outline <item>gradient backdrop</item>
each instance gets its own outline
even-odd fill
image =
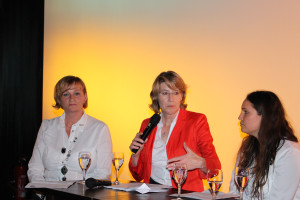
[[[73,75],[81,77],[86,83],[89,101],[86,113],[107,123],[111,132],[114,151],[123,151],[125,155],[125,162],[120,172],[120,179],[132,179],[128,169],[128,162],[130,155],[129,145],[137,132],[143,119],[149,117],[153,114],[148,107],[150,100],[149,95],[153,81],[161,71],[173,70],[180,74],[189,87],[187,96],[188,110],[206,114],[214,140],[215,146],[224,170],[224,182],[221,190],[227,193],[237,152],[243,136],[238,125],[238,118],[241,104],[247,94],[255,90],[271,90],[278,94],[285,107],[290,121],[299,137],[300,126],[299,122],[300,116],[299,104],[300,100],[300,62],[299,58],[300,48],[300,17],[299,12],[300,0],[280,1],[240,1],[236,0],[216,1],[177,0],[165,1],[122,0],[118,1],[84,0],[45,0],[44,74],[43,97],[43,119],[56,117],[62,113],[53,109],[53,89],[57,81],[65,75]]]

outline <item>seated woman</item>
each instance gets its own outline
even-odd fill
[[[245,200],[250,199],[285,200],[300,199],[300,150],[297,138],[294,134],[292,129],[285,117],[285,111],[278,97],[273,92],[267,91],[257,91],[248,94],[242,105],[242,110],[239,118],[242,133],[243,132],[249,135],[244,138],[237,156],[236,166],[243,168],[250,168],[250,179],[243,195]],[[238,189],[234,181],[234,171],[230,184],[230,193],[238,193]]]
[[[87,151],[91,153],[91,164],[87,171],[86,178],[92,177],[98,179],[109,179],[111,172],[111,165],[112,143],[109,129],[105,123],[87,115],[84,110],[87,106],[88,101],[87,92],[84,82],[80,78],[73,76],[67,76],[59,80],[55,87],[54,94],[54,98],[56,103],[53,107],[58,109],[61,108],[65,111],[62,116],[48,120],[43,120],[40,128],[29,164],[28,176],[30,182],[41,181],[53,181],[76,180],[82,180],[83,174],[78,161],[78,154],[82,151]]]
[[[182,78],[176,73],[172,71],[167,71],[160,74],[154,81],[150,95],[152,100],[150,107],[155,113],[160,113],[161,119],[148,138],[144,141],[140,138],[150,119],[147,119],[143,121],[139,132],[133,140],[130,146],[130,150],[138,149],[137,153],[132,155],[129,164],[129,168],[134,178],[138,181],[143,181],[146,183],[157,183],[177,187],[176,183],[172,179],[172,167],[174,163],[183,163],[187,164],[188,172],[187,178],[181,189],[196,191],[203,191],[203,184],[202,180],[205,176],[207,170],[213,168],[221,168],[221,165],[213,145],[213,141],[205,115],[203,114],[187,111],[185,102],[186,94],[186,86]]]

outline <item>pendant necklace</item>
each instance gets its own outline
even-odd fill
[[[63,167],[61,168],[61,172],[63,176],[62,179],[62,181],[66,181],[66,176],[65,176],[68,171],[68,168],[66,167],[66,163],[69,159],[69,158],[71,155],[73,146],[76,142],[77,140],[77,136],[75,136],[73,141],[70,143],[69,142],[68,140],[68,144],[69,144],[71,144],[67,146],[69,146],[68,150],[69,149],[65,158],[65,159],[62,160],[62,163]],[[61,152],[64,155],[65,154],[67,149],[66,147],[62,147]],[[65,140],[65,133],[62,134],[64,134],[63,137],[63,144]],[[74,130],[71,130],[71,132],[74,132]]]

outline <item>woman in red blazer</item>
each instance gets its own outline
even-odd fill
[[[167,71],[160,74],[154,81],[150,95],[152,100],[150,107],[155,113],[160,113],[161,119],[157,125],[152,131],[148,138],[144,142],[140,137],[151,119],[147,119],[143,121],[139,132],[133,140],[130,146],[130,150],[139,149],[136,153],[132,155],[129,164],[129,168],[136,181],[143,181],[146,183],[157,183],[177,187],[177,185],[172,178],[172,170],[173,163],[183,163],[187,164],[188,172],[187,178],[181,189],[201,192],[204,189],[202,179],[205,179],[205,175],[208,169],[220,169],[221,165],[213,145],[213,141],[205,115],[185,110],[187,106],[185,103],[186,93],[186,86],[182,78],[176,73],[172,71]]]

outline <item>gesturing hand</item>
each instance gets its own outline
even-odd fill
[[[187,169],[190,170],[196,169],[198,168],[202,170],[204,172],[206,172],[206,162],[204,158],[199,156],[188,147],[184,141],[183,146],[184,148],[187,153],[184,155],[172,158],[168,160],[167,169],[172,170],[173,164],[176,163],[183,163],[187,164]]]

